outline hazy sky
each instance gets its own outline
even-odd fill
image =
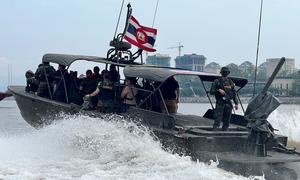
[[[54,53],[61,53],[105,56],[114,32],[117,18],[122,0],[20,0],[0,0],[0,90],[7,85],[8,73],[8,65],[12,66],[13,78],[13,84],[21,84],[25,83],[24,72],[29,69],[35,70],[41,61],[42,55],[49,52]],[[173,58],[178,54],[178,50],[168,48],[181,42],[184,46],[182,53],[192,53],[203,54],[208,58],[207,62],[216,61],[223,66],[232,62],[239,64],[246,60],[255,62],[260,0],[160,0],[156,21],[154,27],[158,29],[156,45],[157,52],[170,54]],[[264,0],[264,8],[260,57],[259,63],[264,62],[266,58],[283,56],[295,58],[297,68],[299,68],[300,60],[300,0]],[[144,26],[151,26],[155,8],[156,0],[132,0],[133,14]],[[123,28],[124,24],[125,8],[124,9],[120,32]]]

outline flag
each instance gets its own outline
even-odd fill
[[[125,34],[124,39],[128,41],[129,43],[134,45],[141,49],[145,50],[146,51],[152,52],[156,51],[153,47],[155,42],[157,31],[157,29],[147,27],[140,25],[138,21],[132,16],[131,15],[128,22],[128,26]]]

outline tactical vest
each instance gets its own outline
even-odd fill
[[[232,80],[228,78],[228,80],[227,78],[225,82],[223,79],[224,78],[219,78],[218,81],[218,86],[215,88],[220,89],[221,89],[225,91],[226,95],[224,96],[223,96],[219,94],[216,95],[216,98],[218,99],[229,100],[227,101],[233,100],[234,97],[236,93],[235,92],[234,88],[235,86]],[[218,96],[220,97],[217,97]]]

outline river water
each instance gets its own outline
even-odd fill
[[[262,177],[245,177],[239,176],[216,167],[216,162],[209,165],[199,162],[192,162],[189,157],[184,157],[164,151],[159,142],[154,140],[147,129],[138,127],[134,124],[124,120],[117,115],[105,117],[110,119],[110,121],[104,121],[98,118],[93,118],[82,116],[67,116],[56,123],[42,129],[37,130],[29,126],[22,118],[14,100],[4,100],[0,104],[0,179],[32,179],[36,180],[45,179],[97,179],[112,180],[117,179],[124,180],[128,179],[141,180],[205,180],[246,179],[265,179]],[[270,120],[280,133],[287,135],[293,140],[293,143],[297,145],[300,135],[300,108],[296,105],[283,105],[271,115]],[[202,115],[209,106],[209,104],[180,104],[179,111],[185,113],[190,113]]]

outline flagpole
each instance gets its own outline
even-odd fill
[[[263,0],[261,0],[260,14],[259,23],[258,35],[257,44],[256,59],[255,72],[254,77],[254,81],[253,96],[255,96],[256,92],[256,87],[257,71],[258,62],[259,50],[260,43],[261,27],[262,18],[263,8]]]
[[[121,36],[121,40],[122,42],[126,31],[128,27],[129,20],[132,13],[132,10],[131,5],[129,2],[127,5],[127,13],[126,18],[125,27],[123,31],[123,35]]]

